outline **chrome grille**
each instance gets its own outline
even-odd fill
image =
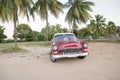
[[[60,50],[60,54],[64,54],[63,53],[65,54],[70,53],[78,53],[83,50],[80,48],[74,48],[72,49],[66,49]]]

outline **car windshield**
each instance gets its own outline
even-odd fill
[[[63,34],[65,35],[62,34],[54,36],[53,41],[76,41],[76,38],[74,34]]]

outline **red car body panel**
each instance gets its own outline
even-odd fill
[[[74,41],[66,42],[62,41],[60,42],[55,42],[56,46],[58,46],[58,50],[66,49],[71,48],[82,48],[82,44],[81,46],[80,42]]]

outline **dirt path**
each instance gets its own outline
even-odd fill
[[[76,58],[70,59],[61,59],[56,62],[58,63],[53,63],[50,61],[48,53],[49,53],[50,49],[50,48],[33,47],[23,46],[22,47],[29,51],[18,53],[9,53],[0,55],[0,80],[67,80],[65,79],[70,80],[120,80],[120,44],[112,43],[89,43],[89,50],[90,54],[86,59],[82,60]]]

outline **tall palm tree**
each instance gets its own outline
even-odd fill
[[[120,26],[117,26],[117,29],[116,31],[119,35],[120,33]]]
[[[78,22],[78,24],[81,23],[86,23],[91,17],[92,16],[88,13],[92,11],[91,5],[92,6],[94,6],[94,3],[89,1],[83,0],[69,0],[65,5],[68,7],[70,7],[66,15],[65,21],[67,21],[70,26],[71,24],[72,28],[74,24],[75,25],[76,23],[76,26]]]
[[[46,20],[46,43],[48,43],[48,25],[49,27],[48,18],[48,14],[50,10],[50,13],[56,17],[57,19],[59,12],[63,12],[64,5],[60,2],[56,0],[37,0],[34,7],[33,6],[33,11],[39,11],[38,12],[39,16],[40,14],[41,19],[45,20],[44,19]],[[36,9],[37,9],[38,10],[36,10]]]
[[[117,28],[114,22],[110,21],[109,21],[107,25],[107,29],[106,27],[107,31],[107,35],[110,34],[115,34],[117,30]]]
[[[31,0],[0,0],[0,17],[4,23],[5,21],[9,22],[9,20],[13,20],[14,24],[14,32],[15,46],[16,49],[17,45],[17,32],[16,28],[18,20],[18,14],[21,14],[22,13],[25,17],[26,15],[28,20],[29,18],[29,14],[28,14],[31,9],[31,4],[33,4],[33,1]]]
[[[101,31],[102,33],[106,25],[105,22],[106,19],[102,17],[104,16],[99,15],[95,15],[95,20],[93,20],[94,25],[95,23],[96,31],[95,32],[97,36],[99,36]]]
[[[92,35],[95,34],[96,30],[96,29],[95,25],[94,20],[90,20],[90,24],[87,25],[88,30],[89,30]]]

